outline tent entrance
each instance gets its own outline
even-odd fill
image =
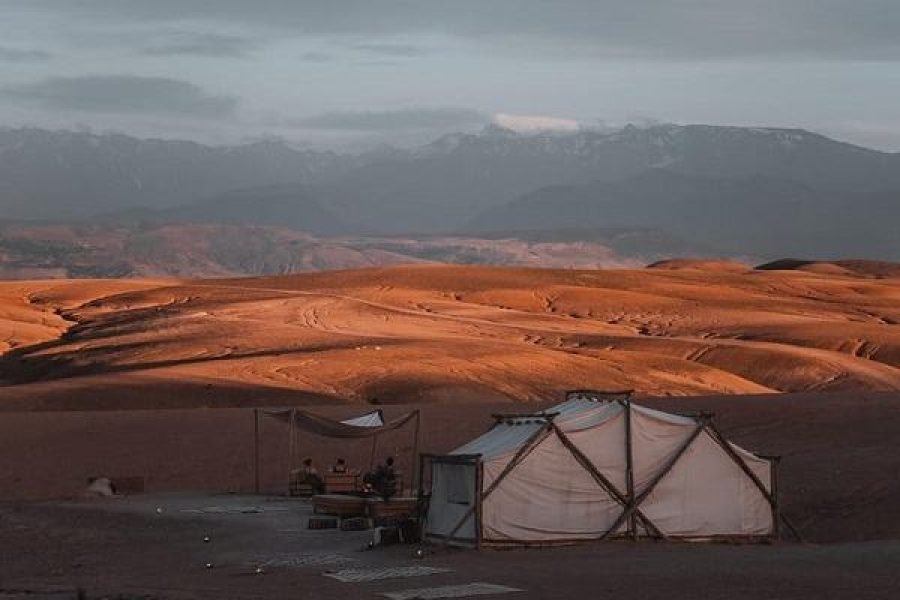
[[[428,506],[428,514],[422,516],[425,520],[424,535],[426,539],[459,546],[476,547],[481,543],[481,516],[482,476],[480,455],[444,455],[422,454],[419,468],[426,470],[425,463],[428,462],[430,467],[427,471],[430,481],[428,487],[431,491],[429,497],[421,499],[420,506]],[[426,486],[422,485],[420,489],[425,490]]]

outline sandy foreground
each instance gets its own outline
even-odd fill
[[[508,597],[725,598],[887,598],[898,588],[900,521],[900,279],[831,270],[758,272],[737,266],[687,262],[665,268],[624,271],[566,271],[420,266],[262,279],[8,282],[0,290],[0,598],[70,597],[78,585],[93,593],[182,598],[243,597],[375,597],[396,589],[484,582],[521,589]],[[259,556],[236,556],[233,549],[294,554],[320,550],[349,556],[363,568],[398,567],[411,563],[409,547],[361,554],[364,536],[317,542],[304,527],[304,506],[281,498],[289,466],[285,426],[268,418],[261,419],[261,496],[253,496],[253,407],[300,405],[328,417],[343,418],[380,406],[389,418],[417,408],[423,412],[422,451],[446,452],[488,428],[492,414],[551,406],[570,388],[635,389],[640,403],[670,411],[712,410],[725,436],[753,451],[782,455],[781,492],[785,511],[809,542],[768,546],[614,544],[542,551],[427,554],[425,561],[449,571],[410,580],[350,585],[322,575],[333,566],[307,565],[268,568],[260,577],[247,569]],[[147,494],[96,503],[76,499],[89,476],[143,477]],[[295,453],[326,464],[338,456],[366,469],[371,446],[303,436]],[[396,455],[404,472],[411,473],[412,431],[386,434],[376,453]],[[200,514],[194,509],[230,503],[285,505],[287,510],[247,514]],[[197,541],[213,531],[213,547]]]
[[[58,600],[76,597],[78,587],[90,598],[284,598],[339,599],[350,598],[429,597],[425,593],[450,588],[470,598],[474,589],[493,592],[485,598],[533,599],[550,598],[700,599],[875,599],[894,598],[899,582],[900,541],[835,544],[722,545],[615,542],[564,548],[511,551],[457,551],[428,545],[419,559],[408,545],[367,550],[367,532],[313,531],[304,528],[310,509],[304,502],[254,496],[215,496],[191,494],[168,494],[107,501],[16,506],[0,505],[0,514],[7,526],[0,549],[0,596],[5,600]]]

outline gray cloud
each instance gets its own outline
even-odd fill
[[[164,42],[146,47],[142,50],[143,54],[164,56],[181,55],[192,55],[212,57],[244,57],[255,45],[251,40],[237,36],[207,33],[203,34],[192,34],[182,33],[171,35]]]
[[[482,0],[419,0],[413,3],[406,0],[346,0],[330,3],[294,0],[163,0],[86,0],[75,4],[69,0],[33,0],[36,5],[84,18],[135,21],[216,20],[286,30],[307,35],[394,35],[428,33],[446,34],[519,49],[531,48],[543,52],[579,50],[597,56],[662,58],[706,58],[748,56],[796,55],[824,58],[900,59],[900,5],[894,0],[684,0],[675,3],[670,0],[585,0],[489,2]]]
[[[300,60],[305,62],[320,63],[329,62],[336,58],[332,55],[327,53],[314,51],[309,51],[301,54],[299,57]]]
[[[384,111],[334,112],[320,114],[305,118],[292,120],[290,125],[301,128],[338,131],[376,132],[414,130],[438,130],[468,127],[489,122],[491,118],[475,110],[461,108],[406,108]]]
[[[412,57],[421,56],[431,53],[430,49],[410,44],[386,43],[368,43],[366,44],[356,44],[351,47],[359,51],[396,57]]]
[[[180,115],[198,117],[219,117],[228,115],[234,112],[237,102],[233,97],[210,95],[194,84],[176,79],[119,75],[94,75],[77,77],[51,77],[37,82],[7,86],[0,89],[0,93],[8,98],[36,104],[49,109],[68,109],[86,111]]]
[[[49,60],[53,56],[49,52],[31,49],[22,49],[0,46],[0,61],[15,62],[29,62]]]

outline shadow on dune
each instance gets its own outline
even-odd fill
[[[78,350],[53,355],[33,354],[65,345],[66,341],[47,342],[11,351],[0,358],[0,382],[14,385],[94,375],[104,375],[135,372],[206,363],[310,354],[353,349],[360,346],[358,339],[344,340],[292,348],[280,348],[223,354],[145,361],[121,364],[111,364],[100,360],[92,362],[91,355],[108,359],[113,354],[138,356],[151,351],[157,352],[169,342],[175,344],[179,340],[172,338],[127,344],[116,345],[112,349],[104,347],[87,350]],[[402,343],[402,340],[378,339],[367,342],[383,346]]]
[[[16,411],[30,412],[51,411],[104,411],[214,408],[308,405],[328,404],[333,405],[348,404],[348,399],[337,395],[256,384],[242,384],[213,381],[208,382],[171,379],[164,380],[139,376],[116,378],[85,376],[59,381],[25,384],[1,388],[3,399],[0,403],[0,413]]]

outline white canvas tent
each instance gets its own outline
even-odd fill
[[[775,459],[756,456],[725,440],[711,422],[711,415],[678,416],[632,404],[626,392],[614,395],[573,391],[563,403],[541,413],[529,415],[495,415],[496,423],[488,432],[446,455],[431,455],[431,495],[425,526],[426,538],[464,545],[540,544],[570,542],[626,536],[668,538],[763,537],[778,535]]]

